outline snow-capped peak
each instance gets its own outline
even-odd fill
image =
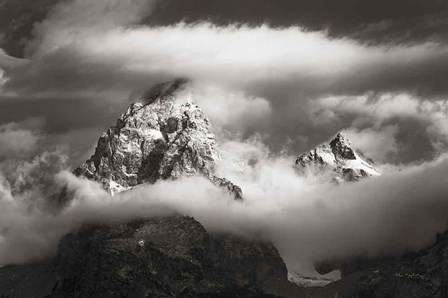
[[[352,148],[352,146],[351,142],[343,132],[339,132],[334,139],[330,142],[330,146],[334,155],[339,158],[342,159],[356,159],[355,152]]]
[[[363,178],[381,175],[379,171],[375,167],[373,161],[365,156],[360,150],[356,150],[349,139],[343,132],[339,132],[329,143],[322,144],[311,150],[300,155],[296,161],[296,168],[299,173],[303,173],[310,172],[315,175],[321,175],[329,174],[336,182],[349,181],[358,181]]]
[[[242,198],[241,189],[224,178],[215,177],[215,163],[220,157],[211,124],[202,111],[194,102],[189,82],[185,80],[174,80],[176,81],[161,84],[154,87],[147,92],[135,103],[130,105],[126,112],[118,119],[117,124],[106,131],[100,138],[94,154],[90,159],[74,172],[79,175],[102,182],[105,188],[113,194],[133,187],[143,183],[153,183],[159,180],[175,179],[182,176],[201,175],[205,176],[217,186],[227,189],[238,199]]]

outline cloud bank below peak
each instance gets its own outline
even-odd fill
[[[75,177],[70,173],[58,169],[53,157],[46,155],[21,169],[26,181],[32,181],[33,187],[13,193],[6,184],[0,182],[0,205],[4,211],[0,223],[0,264],[28,262],[54,254],[60,237],[78,228],[84,223],[117,222],[141,217],[164,216],[178,213],[195,217],[212,233],[231,233],[252,239],[271,241],[278,247],[290,269],[312,270],[314,262],[331,259],[347,259],[359,257],[391,256],[417,250],[433,242],[436,234],[447,228],[446,215],[448,207],[445,197],[448,185],[445,173],[448,167],[446,156],[435,161],[363,181],[359,183],[349,183],[339,186],[331,184],[317,184],[312,177],[300,177],[292,170],[286,155],[274,158],[267,155],[262,144],[255,140],[241,148],[242,143],[227,144],[226,148],[244,159],[258,158],[258,162],[243,174],[236,168],[227,167],[222,169],[244,187],[245,198],[244,202],[236,202],[203,178],[193,177],[170,181],[161,181],[153,185],[145,185],[112,197],[97,183]],[[36,203],[45,201],[46,190],[54,190],[64,185],[73,196],[73,200],[59,213],[49,214]],[[38,169],[49,167],[48,175],[42,177]],[[29,251],[30,245],[36,249]]]
[[[448,146],[446,87],[448,48],[443,43],[433,42],[387,45],[368,45],[353,39],[331,36],[325,31],[311,32],[299,26],[275,27],[266,24],[248,25],[228,24],[216,25],[209,22],[177,23],[164,26],[144,26],[141,21],[154,9],[152,1],[108,0],[94,1],[62,1],[34,31],[34,38],[28,46],[29,61],[6,70],[0,96],[0,120],[9,121],[37,111],[46,116],[45,129],[77,148],[91,149],[100,134],[129,103],[128,99],[156,83],[179,77],[192,77],[198,101],[215,126],[223,151],[227,151],[219,168],[223,175],[243,187],[247,200],[243,203],[229,202],[210,185],[198,178],[158,183],[110,198],[98,185],[63,172],[55,176],[75,192],[75,200],[59,215],[51,216],[37,208],[30,214],[26,200],[42,195],[43,190],[13,197],[12,190],[0,183],[0,205],[6,214],[0,218],[0,262],[28,260],[53,252],[60,237],[87,221],[130,218],[179,212],[197,217],[209,229],[216,231],[224,230],[273,241],[291,264],[308,264],[329,257],[374,256],[396,254],[417,249],[431,242],[437,232],[446,229],[447,160],[443,155]],[[295,158],[301,153],[328,139],[341,129],[347,129],[353,142],[382,163],[406,164],[402,170],[356,184],[347,184],[337,188],[331,185],[319,185],[296,175],[292,167]],[[40,183],[34,181],[47,161],[65,166],[66,158],[57,158],[58,154],[32,159],[29,151],[17,152],[23,144],[14,140],[27,140],[25,145],[34,151],[40,143],[52,138],[21,123],[0,123],[0,141],[10,143],[0,154],[0,158],[26,155],[32,161],[22,164],[21,173],[15,173],[15,164],[0,168],[5,177],[32,176],[25,185],[55,183],[54,175]],[[241,168],[234,168],[225,156],[240,161]],[[29,244],[37,248],[30,256]],[[62,170],[52,168],[51,173]]]

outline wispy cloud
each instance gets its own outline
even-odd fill
[[[394,255],[419,249],[434,240],[436,233],[446,228],[446,214],[448,207],[445,197],[448,184],[445,173],[448,168],[447,158],[358,183],[339,186],[318,184],[307,178],[297,176],[283,158],[270,159],[260,154],[259,161],[237,182],[244,186],[245,202],[237,202],[203,178],[195,177],[146,185],[112,197],[102,189],[100,185],[74,176],[67,172],[57,173],[57,184],[66,186],[68,191],[73,194],[74,200],[58,214],[48,213],[40,208],[29,209],[30,200],[23,200],[23,195],[12,196],[6,187],[2,187],[0,203],[5,214],[0,218],[0,263],[23,262],[53,254],[60,237],[85,223],[126,221],[133,218],[166,215],[178,213],[193,216],[206,226],[210,232],[228,232],[252,239],[271,241],[276,245],[290,268],[312,270],[313,262],[335,258]],[[30,245],[35,248],[31,251],[27,249]]]

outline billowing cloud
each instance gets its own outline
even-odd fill
[[[82,0],[73,0],[71,1],[63,1],[55,5],[45,20],[35,26],[34,30],[35,38],[32,43],[28,44],[31,52],[35,55],[33,49],[37,48],[37,53],[52,51],[66,44],[70,45],[74,43],[83,42],[86,36],[92,36],[120,26],[124,26],[133,24],[139,21],[144,16],[149,14],[155,0],[101,0],[93,2]]]
[[[349,139],[360,149],[364,152],[368,152],[369,156],[374,160],[378,162],[384,162],[390,159],[390,155],[397,154],[398,147],[396,137],[399,128],[395,125],[391,125],[376,129],[375,128],[357,129],[351,128],[353,129],[344,130]]]
[[[15,67],[26,62],[26,59],[21,59],[10,56],[5,53],[3,49],[0,48],[0,68],[3,69],[10,69]]]
[[[12,194],[19,194],[23,197],[25,193],[28,198],[37,202],[38,199],[47,200],[51,200],[49,198],[52,194],[57,192],[57,188],[53,188],[53,182],[54,176],[62,170],[66,168],[66,156],[60,152],[56,151],[54,152],[45,152],[37,156],[29,162],[23,162],[19,163],[15,171],[9,173],[13,177],[9,177],[12,182],[11,185]],[[40,193],[36,195],[36,190]],[[40,202],[44,204],[46,202]]]
[[[300,178],[291,167],[297,151],[323,141],[340,128],[346,128],[356,144],[381,162],[410,162],[423,159],[418,154],[404,153],[414,143],[420,143],[419,153],[430,150],[429,160],[444,151],[448,142],[447,102],[435,96],[447,93],[445,81],[448,51],[444,44],[435,42],[394,45],[369,45],[347,38],[332,38],[325,32],[310,32],[299,26],[277,28],[266,25],[215,25],[203,22],[150,27],[138,25],[150,12],[153,1],[98,1],[94,3],[78,0],[56,5],[46,19],[35,27],[33,41],[26,47],[30,60],[6,67],[2,92],[3,102],[20,100],[31,114],[36,106],[43,110],[59,141],[70,143],[71,148],[91,148],[93,141],[81,145],[76,141],[107,125],[117,107],[126,105],[126,100],[156,82],[180,76],[194,79],[197,99],[220,133],[224,159],[217,171],[243,187],[247,200],[243,203],[232,202],[207,182],[194,178],[142,187],[112,198],[96,184],[76,178],[67,173],[59,174],[60,184],[67,185],[74,191],[75,199],[61,214],[48,214],[41,208],[29,209],[30,200],[48,197],[48,185],[59,184],[53,179],[67,161],[57,155],[43,154],[29,162],[23,162],[17,171],[5,173],[0,192],[2,206],[8,215],[1,218],[0,228],[13,225],[13,229],[1,229],[0,246],[4,262],[23,261],[53,251],[59,238],[85,221],[145,216],[174,211],[195,216],[212,231],[223,230],[273,241],[292,265],[308,263],[327,257],[392,254],[416,249],[430,242],[436,232],[446,227],[443,214],[448,208],[442,199],[447,184],[442,174],[447,168],[445,159],[422,164],[354,185],[335,186],[318,184],[312,177]],[[36,150],[39,135],[17,124],[6,124],[0,129],[1,158]],[[300,143],[293,153],[271,152],[271,146],[287,147],[289,143]],[[19,248],[31,244],[37,247],[34,256]],[[191,192],[188,200],[178,194]],[[417,140],[411,138],[415,131],[420,132]],[[65,109],[54,109],[56,103],[63,105]],[[2,61],[16,61],[2,55]],[[25,110],[17,109],[15,117]],[[38,176],[43,171],[50,176]]]
[[[382,154],[388,154],[390,150],[395,151],[395,156],[388,159],[403,162],[415,161],[421,159],[428,160],[439,154],[446,152],[448,141],[448,124],[447,120],[448,110],[448,101],[443,99],[435,100],[429,100],[409,94],[403,93],[399,94],[368,94],[360,96],[333,96],[321,98],[313,102],[312,114],[316,115],[315,120],[321,123],[334,123],[349,118],[346,124],[355,140],[359,140],[364,149],[370,148],[373,154],[380,153],[373,146],[383,147]],[[363,139],[369,135],[372,137],[370,141]],[[365,142],[369,142],[373,145],[366,146]]]
[[[40,133],[44,124],[42,119],[38,118],[31,118],[19,123],[12,122],[7,124],[0,125],[0,162],[6,159],[14,159],[26,157],[26,155],[35,151],[40,139]]]
[[[217,0],[213,1],[201,0],[170,0],[162,2],[158,5],[154,15],[146,21],[152,24],[159,24],[168,25],[184,20],[190,23],[200,22],[205,19],[215,24],[224,25],[231,23],[244,23],[254,25],[266,23],[276,27],[286,27],[294,25],[300,25],[310,30],[328,30],[331,36],[350,36],[367,43],[376,43],[380,42],[393,43],[412,43],[427,40],[447,40],[446,18],[448,9],[446,2],[433,0],[423,2],[416,0],[396,0],[392,2],[384,0],[372,1],[360,3],[349,0],[332,1],[328,0],[278,0],[274,2],[270,1],[248,0]]]
[[[141,19],[139,24],[160,25],[171,25],[184,21],[191,23],[207,21],[217,25],[223,26],[233,23],[256,25],[267,23],[275,27],[303,26],[307,31],[314,30],[328,30],[332,37],[351,37],[366,43],[411,43],[434,40],[447,41],[446,23],[448,7],[444,1],[430,0],[423,2],[416,0],[377,1],[373,1],[359,5],[350,0],[343,0],[336,2],[329,0],[278,0],[274,2],[254,0],[216,0],[212,1],[204,0],[168,0],[157,2],[154,13]],[[32,36],[34,24],[42,21],[46,16],[58,3],[67,4],[68,0],[42,0],[38,3],[27,0],[3,0],[0,4],[0,47],[6,48],[9,54],[21,55],[27,42]],[[115,6],[116,11],[124,6]],[[145,14],[143,8],[140,14]]]
[[[38,23],[45,19],[45,17],[48,12],[59,0],[43,0],[39,1],[17,0],[3,0],[0,4],[0,48],[5,49],[8,54],[23,58],[24,49],[28,40],[32,37],[32,33],[35,23]]]
[[[59,213],[48,213],[42,208],[29,208],[29,202],[17,194],[12,201],[7,187],[2,188],[0,203],[5,213],[0,219],[0,263],[23,262],[48,256],[55,252],[59,238],[84,223],[115,222],[133,218],[174,214],[178,213],[193,216],[205,225],[210,232],[234,233],[250,239],[272,241],[280,250],[290,269],[311,270],[314,262],[334,258],[394,255],[416,250],[432,242],[435,238],[436,233],[446,228],[446,213],[448,209],[445,196],[448,185],[446,174],[448,164],[445,158],[353,184],[349,183],[341,186],[320,183],[297,175],[292,168],[288,156],[271,157],[257,140],[253,140],[242,147],[244,143],[228,144],[227,150],[240,146],[234,151],[246,166],[244,174],[237,174],[243,168],[225,169],[228,174],[235,170],[233,178],[244,187],[245,202],[235,201],[202,177],[193,177],[172,181],[164,181],[151,185],[145,185],[112,197],[102,189],[99,184],[75,177],[67,172],[57,173],[54,185],[64,185],[74,197],[73,201]],[[32,251],[26,248],[35,247]]]
[[[86,30],[79,34],[67,35],[63,31],[48,31],[36,50],[31,64],[10,73],[10,81],[5,85],[13,90],[41,92],[76,90],[81,92],[93,89],[136,87],[147,81],[179,76],[260,90],[276,87],[281,87],[303,93],[357,93],[372,90],[380,91],[413,90],[421,92],[444,92],[444,85],[440,79],[448,53],[445,47],[432,43],[410,46],[366,46],[348,39],[331,39],[323,32],[306,32],[298,27],[275,29],[267,26],[253,27],[231,25],[226,27],[217,27],[206,23],[191,25],[181,24],[165,27],[146,27],[130,28],[123,26],[112,29]],[[57,34],[64,34],[65,38],[60,38]],[[410,75],[409,71],[420,70]],[[55,80],[61,84],[55,85]]]
[[[395,93],[416,94],[415,101],[436,101],[446,93],[445,76],[448,50],[444,44],[430,42],[418,44],[380,45],[368,45],[346,38],[330,38],[326,32],[309,32],[298,26],[277,28],[266,25],[234,25],[218,26],[208,23],[178,23],[168,26],[148,27],[137,24],[154,8],[152,1],[122,2],[109,0],[97,2],[93,7],[82,1],[65,2],[55,7],[44,22],[36,26],[34,41],[28,47],[31,61],[7,72],[3,96],[10,99],[18,98],[24,102],[38,101],[41,111],[48,117],[49,129],[84,130],[89,126],[96,131],[113,123],[117,115],[128,104],[127,100],[156,83],[178,77],[192,77],[199,91],[197,99],[219,131],[223,128],[249,136],[257,132],[271,137],[264,138],[270,147],[278,151],[286,147],[298,154],[329,138],[339,130],[355,125],[357,130],[380,130],[378,126],[359,126],[351,121],[356,115],[331,109],[322,109],[318,117],[312,116],[314,101],[321,102],[332,96],[352,96],[362,98],[367,91],[379,94]],[[404,139],[403,128],[416,124],[423,133],[427,129],[421,118],[411,118],[412,123],[399,126],[398,138]],[[437,147],[437,151],[444,151],[444,142],[433,138],[424,142],[430,147]],[[442,118],[445,112],[441,111],[438,126],[430,136],[437,136],[444,124]],[[421,159],[417,154],[410,154],[405,158],[406,162]],[[326,118],[331,113],[335,114],[331,122],[317,122],[321,117]],[[56,103],[61,106],[56,115],[48,107]],[[80,113],[72,114],[72,105],[76,106]],[[9,106],[17,106],[17,100],[10,100]],[[22,110],[14,108],[16,114]]]
[[[270,103],[267,99],[246,94],[244,92],[225,89],[211,85],[203,85],[199,83],[193,86],[194,98],[197,103],[202,109],[217,130],[216,133],[222,133],[222,131],[231,132],[235,134],[244,133],[251,129],[256,130],[262,130],[271,124],[272,110]]]
[[[443,14],[441,1],[431,1],[424,10],[420,1],[409,1],[408,15],[400,16],[401,6],[380,1],[364,4],[359,19],[331,17],[326,27],[301,20],[282,27],[274,17],[254,16],[255,21],[227,22],[244,18],[230,16],[221,22],[211,13],[211,23],[201,17],[172,18],[154,15],[174,3],[187,8],[190,1],[165,3],[146,0],[97,0],[67,0],[51,6],[45,19],[34,26],[30,40],[25,42],[27,59],[17,60],[0,51],[1,84],[0,95],[0,160],[9,160],[0,163],[0,264],[26,262],[53,254],[61,236],[89,222],[127,220],[133,218],[179,213],[194,216],[212,232],[231,232],[252,239],[272,241],[279,248],[289,267],[311,270],[313,262],[325,259],[393,255],[415,250],[429,244],[438,232],[446,229],[447,190],[448,107],[447,103],[448,49],[445,42],[443,29],[419,38],[416,29],[400,42],[390,42],[411,20],[422,19],[422,30],[442,24],[438,19],[431,23],[431,16]],[[75,177],[68,172],[67,161],[74,165],[87,157],[100,133],[107,128],[132,100],[154,84],[177,77],[193,78],[194,97],[215,126],[223,157],[217,166],[218,173],[243,187],[245,202],[235,202],[205,179],[194,177],[148,185],[111,197],[96,183]],[[354,144],[387,168],[383,176],[340,186],[323,183],[315,177],[299,177],[292,166],[297,155],[328,139],[340,129],[346,129]],[[313,3],[305,1],[281,1],[292,17],[300,8],[334,7],[340,13],[352,8],[352,1],[339,3],[323,0]],[[59,212],[48,209],[61,187],[65,187],[75,198]],[[270,7],[269,1],[243,0],[240,12],[255,11],[250,4]],[[206,1],[204,11],[225,6],[234,1]],[[387,43],[377,43],[383,32]],[[28,121],[29,117],[41,117],[39,121]],[[385,12],[396,18],[389,21]],[[70,152],[70,158],[60,152]]]

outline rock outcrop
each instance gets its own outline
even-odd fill
[[[432,297],[437,298],[448,297],[448,232],[438,236],[435,244],[416,253],[407,254],[398,259],[385,259],[366,261],[360,261],[346,265],[344,269],[345,275],[356,274],[358,271],[363,273],[361,277],[353,287],[351,297],[372,297],[413,298]]]
[[[52,260],[42,265],[26,266],[12,266],[0,268],[0,296],[13,297],[241,297],[263,297],[272,285],[281,281],[287,282],[287,269],[276,248],[269,244],[249,242],[230,236],[210,236],[201,224],[192,218],[178,216],[169,218],[137,220],[128,223],[91,226],[85,226],[76,234],[67,235],[61,242],[57,256]]]
[[[339,132],[334,139],[327,144],[320,145],[314,149],[302,154],[297,158],[295,167],[299,173],[303,174],[309,172],[315,175],[329,175],[335,181],[339,183],[350,181],[348,182],[358,181],[367,177],[380,175],[380,171],[376,170],[372,160],[364,156],[362,152],[353,148],[351,143],[344,133]]]
[[[398,258],[389,257],[385,258],[369,259],[360,258],[356,259],[320,264],[315,269],[324,274],[336,269],[340,270],[343,279],[330,284],[322,289],[335,297],[362,298],[378,297],[399,298],[426,298],[433,297],[437,298],[448,297],[448,231],[443,234],[439,234],[434,244],[415,253],[410,253]]]
[[[220,157],[211,124],[198,105],[193,103],[193,96],[187,80],[177,80],[172,82],[157,85],[145,94],[139,102],[131,104],[127,110],[118,120],[116,125],[107,130],[99,139],[97,147],[93,156],[75,171],[75,174],[101,182],[105,188],[113,194],[126,190],[143,183],[153,183],[159,180],[175,179],[182,176],[203,175],[216,185],[228,191],[237,199],[242,199],[242,190],[225,178],[215,176],[215,163]]]

